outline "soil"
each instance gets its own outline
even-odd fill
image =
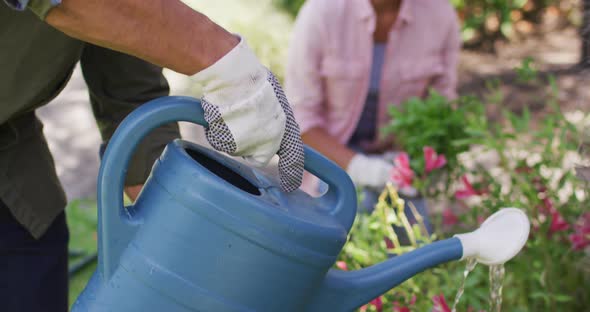
[[[551,91],[549,76],[554,76],[559,90],[558,101],[562,111],[582,110],[584,112],[590,112],[590,79],[590,70],[581,68],[578,64],[580,57],[581,44],[577,29],[571,27],[563,29],[551,31],[530,36],[523,40],[509,43],[504,42],[496,43],[495,54],[469,50],[462,51],[459,68],[459,94],[473,94],[481,96],[489,94],[485,85],[496,79],[502,83],[500,89],[504,96],[502,102],[503,106],[519,113],[526,105],[534,116],[538,117],[551,111],[546,103],[548,95]],[[534,61],[533,66],[538,73],[538,80],[533,83],[520,83],[515,68],[520,66],[522,61],[527,57],[532,57]],[[492,119],[497,119],[500,115],[499,108],[491,105],[488,112]]]

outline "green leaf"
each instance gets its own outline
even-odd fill
[[[557,302],[569,302],[573,300],[574,299],[573,296],[561,294],[557,294],[559,295],[555,295],[554,298]]]

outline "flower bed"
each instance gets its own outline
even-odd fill
[[[437,226],[434,235],[427,236],[421,224],[409,225],[395,191],[391,186],[384,191],[373,213],[358,215],[348,242],[340,256],[338,266],[347,269],[358,269],[385,260],[389,255],[407,252],[432,241],[475,229],[486,217],[503,207],[518,207],[526,211],[532,224],[530,237],[523,251],[506,265],[503,299],[507,311],[582,311],[590,305],[590,218],[587,182],[576,176],[576,166],[587,164],[587,159],[580,152],[586,127],[590,126],[590,116],[580,112],[563,115],[558,106],[559,92],[552,83],[546,103],[553,111],[533,125],[527,108],[519,114],[504,110],[505,123],[493,124],[485,117],[485,105],[500,105],[502,97],[497,88],[490,91],[497,96],[480,99],[468,95],[451,103],[434,93],[425,100],[413,99],[397,108],[392,108],[393,122],[386,130],[395,133],[398,140],[410,148],[394,160],[398,168],[391,176],[398,188],[413,187],[436,203],[437,210],[432,216]],[[418,275],[373,301],[361,309],[368,311],[450,311],[449,307],[462,280],[465,262],[447,264]],[[459,312],[488,310],[489,285],[487,268],[480,264],[468,277],[464,295],[458,307]],[[403,227],[410,238],[411,246],[400,246],[391,225]],[[526,78],[526,83],[536,83],[533,71]],[[437,119],[443,111],[446,120]]]

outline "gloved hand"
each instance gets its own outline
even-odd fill
[[[293,191],[301,185],[303,174],[304,152],[298,125],[282,88],[273,74],[263,66],[242,38],[239,44],[214,64],[191,77],[193,81],[202,84],[203,90],[202,104],[205,118],[209,125],[206,131],[207,140],[216,149],[235,156],[242,156],[249,163],[259,167],[266,165],[276,153],[279,157],[279,165],[280,184],[285,191]]]
[[[368,188],[377,191],[381,191],[390,179],[390,174],[394,164],[390,161],[388,162],[380,157],[369,157],[362,154],[356,154],[351,160],[346,170],[355,185],[361,188]]]
[[[387,182],[391,182],[400,195],[407,197],[415,197],[418,193],[416,189],[410,186],[401,186],[391,179],[392,174],[395,169],[395,166],[393,161],[397,153],[393,152],[389,152],[379,156],[366,156],[362,154],[356,154],[350,162],[347,168],[347,172],[356,186],[363,188],[368,188],[379,192],[383,190]]]

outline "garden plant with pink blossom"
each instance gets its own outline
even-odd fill
[[[502,95],[498,86],[489,92],[495,96],[464,96],[451,102],[434,93],[424,100],[414,99],[390,109],[394,121],[384,131],[395,134],[406,150],[392,160],[396,166],[391,175],[391,182],[382,193],[373,213],[358,215],[348,241],[339,258],[338,267],[350,270],[359,269],[412,250],[436,240],[450,237],[454,234],[474,230],[490,215],[503,207],[518,207],[526,212],[531,222],[531,233],[525,248],[513,259],[505,264],[506,273],[503,285],[503,305],[506,311],[583,311],[590,307],[590,211],[588,203],[589,183],[576,174],[576,167],[588,166],[588,155],[580,148],[583,142],[590,142],[590,115],[582,113],[562,113],[559,104],[559,92],[552,78],[543,81],[532,71],[526,83],[547,83],[550,87],[548,93],[541,96],[552,111],[533,125],[527,108],[517,113],[502,109]],[[363,306],[360,311],[451,311],[449,307],[462,281],[465,262],[453,262],[421,273]],[[486,311],[489,307],[489,281],[487,268],[480,263],[467,278],[464,294],[456,311]],[[428,234],[419,216],[416,224],[410,224],[404,212],[403,200],[398,196],[396,188],[412,187],[429,200],[436,231]],[[485,106],[495,105],[504,111],[504,119],[493,123],[485,116]],[[404,230],[410,240],[410,245],[401,245],[393,225]]]

